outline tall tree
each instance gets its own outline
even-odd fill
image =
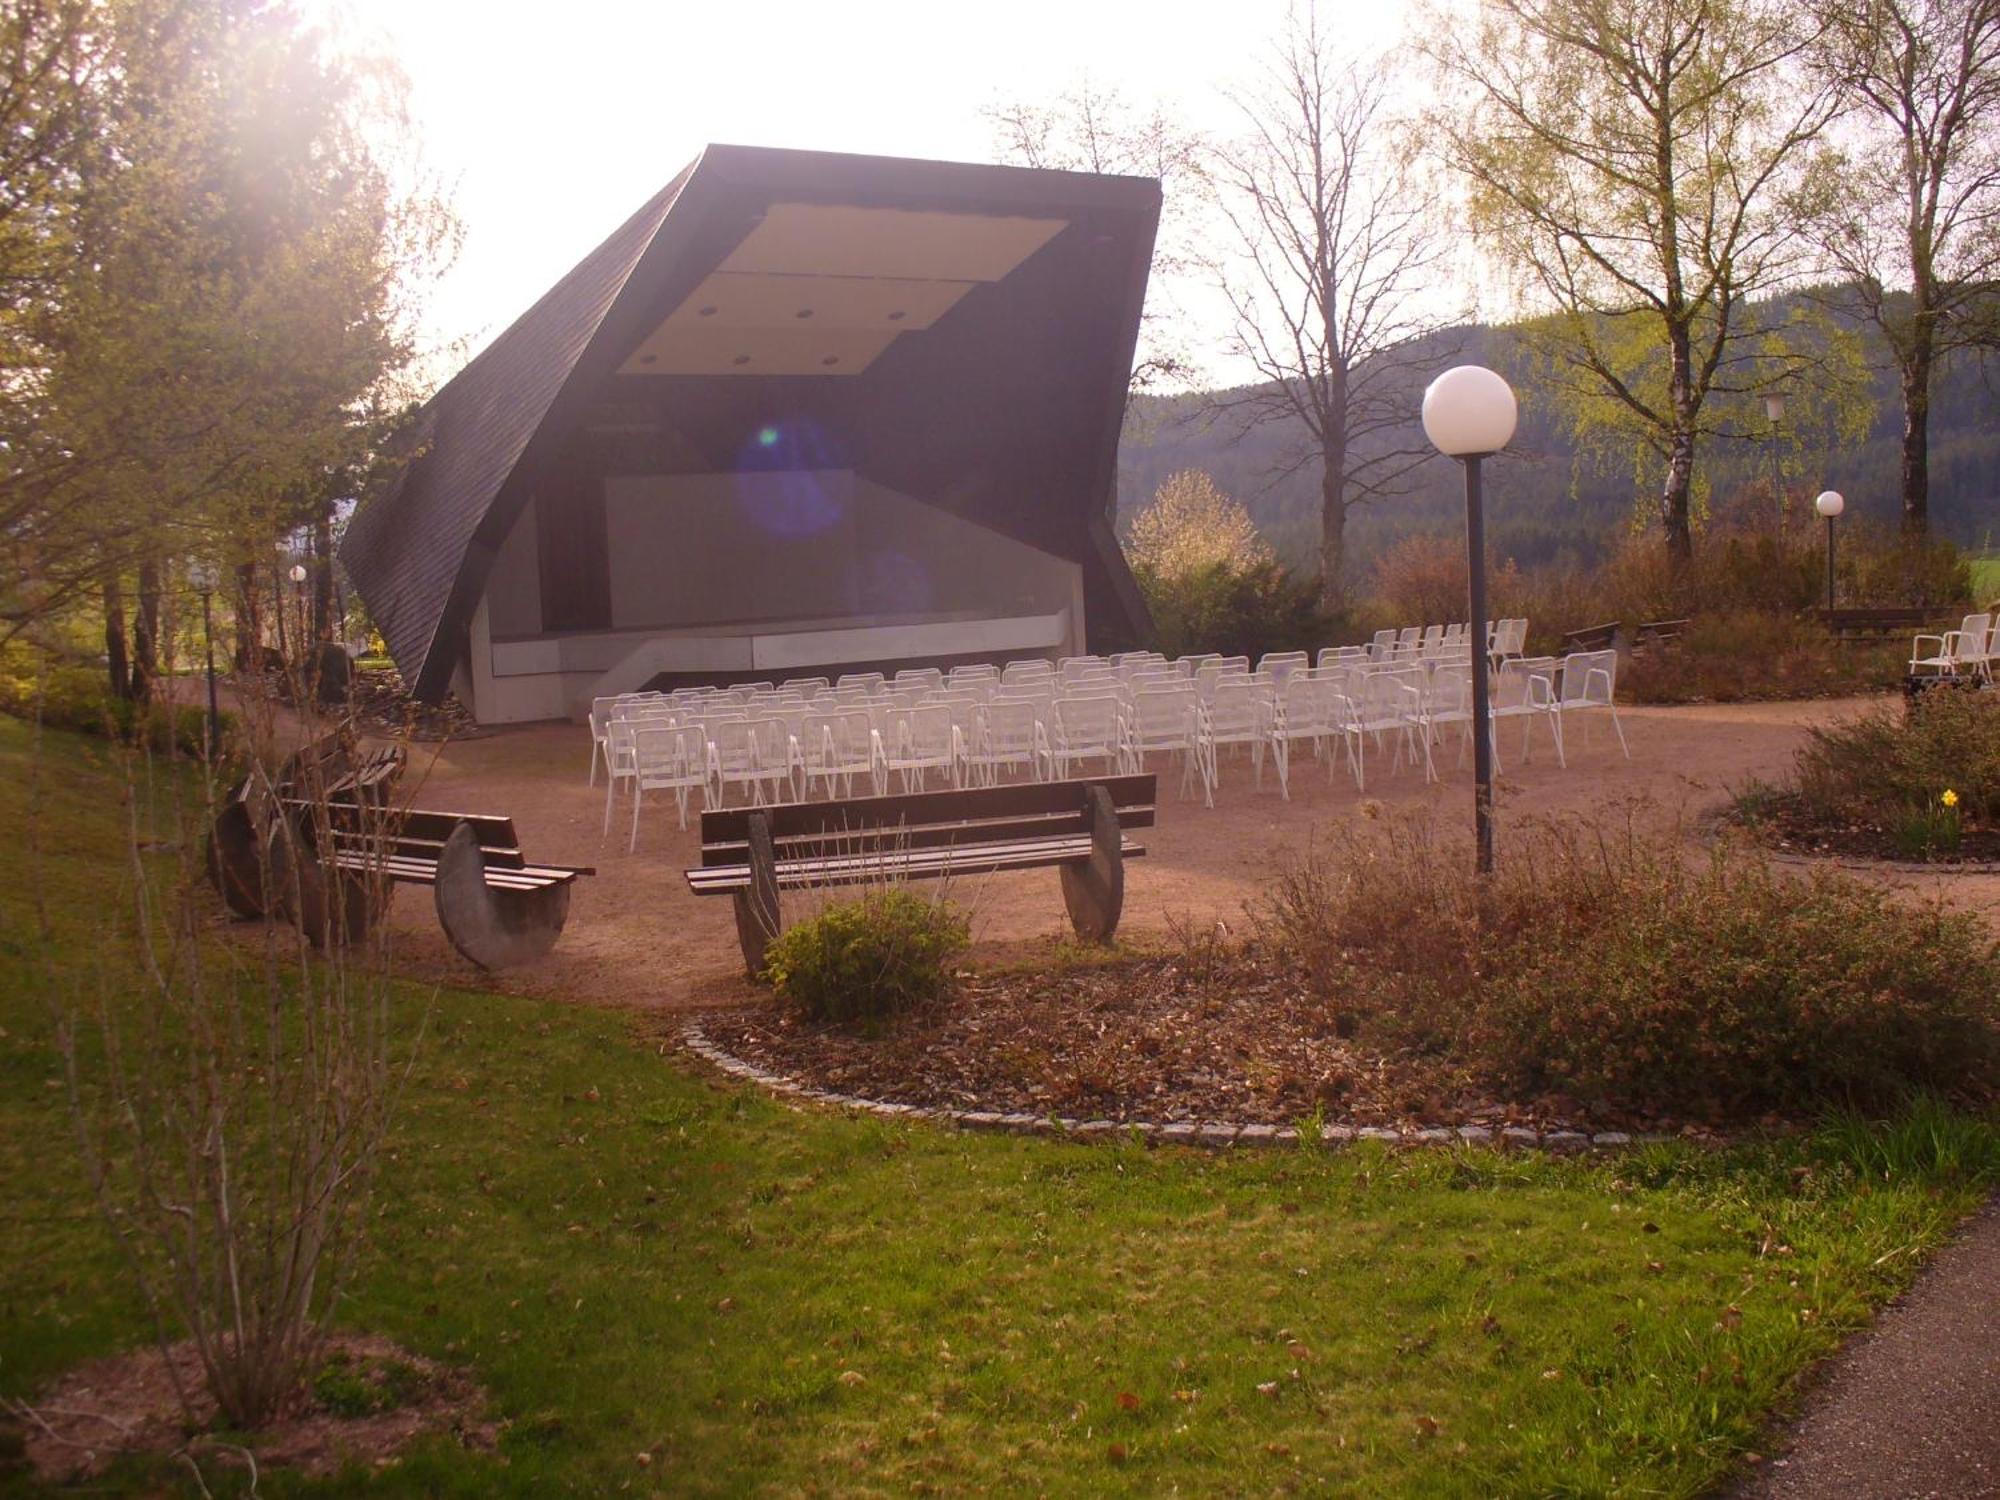
[[[1133,390],[1163,389],[1187,382],[1199,372],[1184,327],[1179,295],[1193,260],[1193,189],[1199,179],[1199,141],[1164,103],[1142,108],[1085,76],[1049,103],[1015,100],[996,102],[984,111],[1001,159],[1033,168],[1156,177],[1162,185],[1162,209],[1143,314],[1139,350],[1131,382]]]
[[[1243,137],[1212,152],[1208,172],[1215,214],[1229,233],[1210,265],[1233,316],[1230,352],[1256,372],[1253,384],[1212,397],[1209,409],[1250,426],[1277,422],[1303,435],[1283,456],[1273,477],[1316,468],[1321,488],[1320,603],[1330,613],[1345,606],[1346,521],[1353,507],[1400,491],[1409,472],[1431,454],[1407,441],[1419,380],[1411,342],[1449,324],[1462,311],[1441,304],[1433,282],[1449,247],[1440,202],[1421,171],[1408,134],[1387,108],[1393,70],[1385,57],[1357,57],[1337,47],[1312,2],[1290,13],[1261,86],[1239,99],[1247,126]]]
[[[24,485],[22,465],[0,477],[0,558],[42,580],[35,598],[10,601],[10,625],[101,588],[108,613],[122,608],[121,576],[139,575],[142,613],[157,595],[168,559],[197,551],[219,561],[269,557],[271,539],[313,519],[333,480],[364,461],[380,419],[406,396],[401,380],[414,355],[413,295],[452,225],[432,197],[402,191],[382,143],[395,106],[394,82],[365,61],[334,52],[285,0],[108,0],[93,9],[108,59],[98,78],[95,152],[59,228],[73,250],[55,289],[34,386],[38,432],[67,461],[52,484]],[[148,622],[138,665],[158,631]],[[123,636],[123,623],[107,618],[107,636]]]
[[[1774,357],[1771,293],[1802,270],[1800,236],[1787,199],[1803,175],[1807,148],[1834,114],[1833,90],[1811,84],[1802,61],[1824,24],[1792,0],[1483,0],[1475,24],[1434,26],[1429,48],[1456,96],[1435,114],[1433,131],[1468,186],[1471,225],[1512,272],[1530,308],[1550,314],[1534,325],[1570,398],[1580,436],[1595,427],[1637,439],[1658,477],[1657,516],[1670,557],[1684,562],[1692,550],[1691,509],[1698,445],[1728,414],[1710,411],[1711,397],[1752,389],[1785,361]]]
[[[1939,363],[1964,348],[2000,342],[2000,64],[2000,0],[1832,0],[1817,62],[1855,108],[1847,149],[1836,153],[1818,216],[1820,239],[1841,275],[1839,298],[1879,331],[1899,380],[1903,414],[1900,490],[1904,531],[1923,535],[1929,519],[1929,418],[1933,378]]]

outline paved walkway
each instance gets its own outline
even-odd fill
[[[1783,1451],[1728,1494],[1737,1500],[1959,1500],[2000,1495],[2000,1197],[1971,1218],[1960,1238],[1944,1250],[1910,1290],[1833,1360],[1830,1375],[1811,1396],[1800,1419],[1783,1435]]]

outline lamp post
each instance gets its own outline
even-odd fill
[[[1817,496],[1814,503],[1815,510],[1826,519],[1826,561],[1827,608],[1830,613],[1835,605],[1835,530],[1836,518],[1844,511],[1844,497],[1838,492],[1826,489]]]
[[[219,572],[213,563],[197,561],[189,567],[189,580],[201,596],[204,630],[208,707],[206,758],[212,761],[220,750],[219,713],[213,644],[211,601],[219,582]]]
[[[1503,449],[1512,438],[1518,414],[1514,392],[1500,375],[1483,367],[1467,365],[1449,369],[1429,384],[1422,401],[1422,422],[1427,437],[1440,452],[1460,460],[1465,466],[1466,527],[1469,567],[1469,633],[1474,747],[1476,861],[1482,876],[1493,869],[1492,802],[1492,755],[1490,715],[1481,461]]]
[[[1771,474],[1777,531],[1782,534],[1785,522],[1785,507],[1782,493],[1777,441],[1779,426],[1785,414],[1785,397],[1781,392],[1771,391],[1764,396],[1763,401],[1769,427],[1767,446]]]

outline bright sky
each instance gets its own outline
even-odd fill
[[[449,183],[466,232],[461,258],[434,295],[429,322],[437,342],[467,339],[466,356],[478,350],[711,141],[976,161],[994,159],[993,134],[981,108],[1003,100],[1049,101],[1084,75],[1139,105],[1168,101],[1198,128],[1228,128],[1232,113],[1222,91],[1252,78],[1283,19],[1287,0],[1004,0],[993,7],[910,0],[554,0],[318,0],[326,10],[350,15],[359,40],[394,56],[408,75],[417,141],[427,167]],[[1322,0],[1322,16],[1361,46],[1391,40],[1404,0]]]

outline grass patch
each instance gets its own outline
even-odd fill
[[[1891,1128],[1843,1120],[1810,1137],[1713,1154],[1664,1145],[1603,1162],[1367,1150],[1201,1155],[945,1134],[926,1128],[798,1113],[690,1070],[629,1018],[519,998],[456,991],[440,997],[391,1145],[365,1262],[342,1321],[472,1371],[507,1422],[497,1455],[471,1458],[435,1438],[390,1469],[315,1486],[265,1474],[263,1493],[486,1495],[631,1491],[692,1494],[1213,1492],[1308,1487],[1358,1494],[1698,1493],[1729,1467],[1802,1371],[1899,1286],[1982,1193],[1995,1168],[1993,1131],[1933,1105]],[[28,918],[38,882],[58,925],[58,962],[73,966],[94,943],[124,849],[102,743],[62,739],[42,763],[40,796],[61,843],[38,878],[16,857],[0,877],[0,1393],[23,1397],[72,1361],[137,1343],[146,1333],[72,1163]],[[27,735],[0,721],[0,827],[25,826]],[[185,1471],[124,1467],[109,1482],[128,1493],[191,1490]]]

